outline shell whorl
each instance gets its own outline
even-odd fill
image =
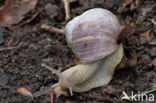
[[[75,55],[80,59],[80,63],[82,63],[91,62],[102,58],[110,54],[116,50],[117,48],[117,41],[119,36],[120,30],[120,25],[118,20],[116,16],[109,11],[105,9],[97,8],[93,9],[92,9],[85,12],[79,16],[70,21],[66,26],[66,37],[69,47],[71,47]]]

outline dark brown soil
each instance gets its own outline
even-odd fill
[[[27,97],[23,96],[15,91],[19,88],[22,87],[26,88],[33,93],[35,93],[51,86],[58,81],[57,76],[51,74],[49,71],[39,65],[43,62],[56,69],[65,67],[75,65],[74,60],[74,55],[68,47],[66,43],[65,38],[59,38],[63,35],[51,33],[40,29],[41,24],[46,24],[60,28],[64,28],[65,24],[66,24],[65,20],[64,7],[60,0],[39,0],[35,10],[40,11],[38,16],[34,20],[27,24],[15,30],[11,30],[7,28],[0,27],[0,49],[8,46],[16,46],[22,42],[22,47],[16,49],[0,51],[0,103],[50,103],[50,97],[49,93],[32,98]],[[123,23],[130,28],[129,37],[123,40],[124,47],[125,51],[125,55],[130,58],[131,52],[135,52],[137,56],[137,63],[132,67],[127,67],[123,69],[117,69],[112,80],[108,86],[94,89],[90,91],[82,93],[74,93],[74,97],[68,96],[70,97],[61,96],[58,101],[54,97],[54,103],[130,103],[136,103],[119,99],[123,96],[122,91],[124,91],[130,95],[132,90],[134,93],[139,93],[153,89],[153,86],[156,85],[156,68],[153,61],[156,60],[156,45],[151,43],[152,41],[140,39],[140,36],[147,31],[150,30],[149,35],[152,40],[156,38],[156,24],[153,23],[152,20],[156,20],[156,0],[131,0],[132,2],[128,4],[124,7],[125,1],[131,1],[129,0],[78,0],[77,2],[71,3],[71,10],[72,18],[91,8],[102,7],[100,8],[105,8],[113,12],[119,19]],[[57,6],[60,10],[54,11],[56,14],[51,16],[44,10],[45,6],[50,3]],[[155,97],[155,103],[156,101],[156,92],[151,92]],[[143,101],[139,103],[152,103],[149,101],[147,102]],[[1,1],[1,6],[3,3]],[[7,43],[13,41],[9,44]]]

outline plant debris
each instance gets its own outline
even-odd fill
[[[61,71],[61,72],[74,65],[75,65],[73,52],[69,48],[63,35],[59,32],[49,31],[52,29],[45,30],[40,27],[45,24],[51,28],[52,27],[63,29],[67,23],[67,21],[65,21],[66,15],[63,3],[61,0],[0,0],[0,47],[0,103],[50,103],[51,99],[49,91],[52,85],[56,83],[58,79],[57,75],[52,75],[49,71],[40,66],[42,62],[57,70]],[[132,91],[136,94],[156,88],[156,59],[155,55],[156,37],[156,29],[155,4],[155,0],[76,0],[76,2],[70,3],[70,11],[71,19],[81,14],[87,10],[93,8],[104,8],[109,10],[115,14],[118,18],[120,20],[120,24],[124,25],[124,29],[121,30],[123,39],[119,40],[119,43],[122,42],[124,47],[124,52],[127,58],[130,59],[133,66],[127,66],[123,69],[116,69],[112,80],[107,86],[90,90],[91,91],[80,93],[74,93],[73,97],[69,96],[68,97],[62,96],[57,100],[55,94],[54,96],[53,103],[64,103],[66,102],[77,103],[132,103],[135,101],[129,101],[125,100],[121,101],[121,98],[123,95],[122,91],[125,91],[129,97]],[[21,87],[26,89],[26,91],[30,92],[33,97],[29,96],[25,96],[22,94],[17,92],[16,90]],[[152,94],[156,97],[156,92],[149,93]],[[142,103],[147,101],[137,101],[137,103]],[[155,103],[156,99],[152,102]],[[19,46],[21,42],[23,44]],[[24,3],[27,1],[29,3]],[[31,3],[33,5],[30,7]]]
[[[9,80],[9,78],[7,74],[2,72],[2,74],[0,71],[0,86],[6,86]]]
[[[149,42],[151,40],[150,35],[151,30],[149,30],[145,32],[140,35],[140,42],[143,44]]]
[[[5,0],[4,6],[3,7],[0,11],[0,25],[3,26],[10,27],[12,25],[18,24],[21,20],[25,18],[25,14],[27,14],[30,10],[34,9],[38,1],[39,0]]]
[[[23,95],[24,96],[26,96],[33,97],[32,93],[25,88],[21,87],[23,88],[19,88],[18,87],[17,92]]]
[[[0,48],[0,51],[8,50],[17,49],[15,48],[19,48],[23,45],[22,44],[21,42],[18,46],[10,47]]]

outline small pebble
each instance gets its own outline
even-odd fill
[[[154,57],[156,56],[156,46],[154,49],[153,47],[150,51],[150,55]]]

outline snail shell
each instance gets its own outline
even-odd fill
[[[104,86],[108,84],[112,78],[114,71],[117,66],[121,61],[123,56],[123,49],[122,44],[118,45],[117,42],[120,32],[120,25],[118,20],[114,14],[113,14],[109,11],[105,9],[95,8],[96,9],[92,9],[85,12],[81,15],[77,17],[76,17],[67,24],[65,30],[66,28],[66,39],[69,46],[80,60],[80,64],[77,65],[69,68],[61,73],[56,70],[46,66],[47,65],[41,65],[43,66],[50,70],[55,74],[59,76],[59,82],[54,85],[53,85],[55,93],[56,93],[57,97],[58,97],[62,94],[66,95],[66,90],[69,89],[71,95],[72,95],[72,91],[77,92],[82,92],[87,91],[93,88]]]
[[[97,8],[93,9],[92,9],[85,12],[79,16],[70,21],[66,26],[66,39],[69,46],[73,51],[76,56],[80,59],[79,63],[86,63],[98,60],[99,59],[103,58],[108,55],[115,51],[117,48],[117,42],[120,32],[120,25],[118,20],[114,14],[113,14],[109,11],[105,9]]]

